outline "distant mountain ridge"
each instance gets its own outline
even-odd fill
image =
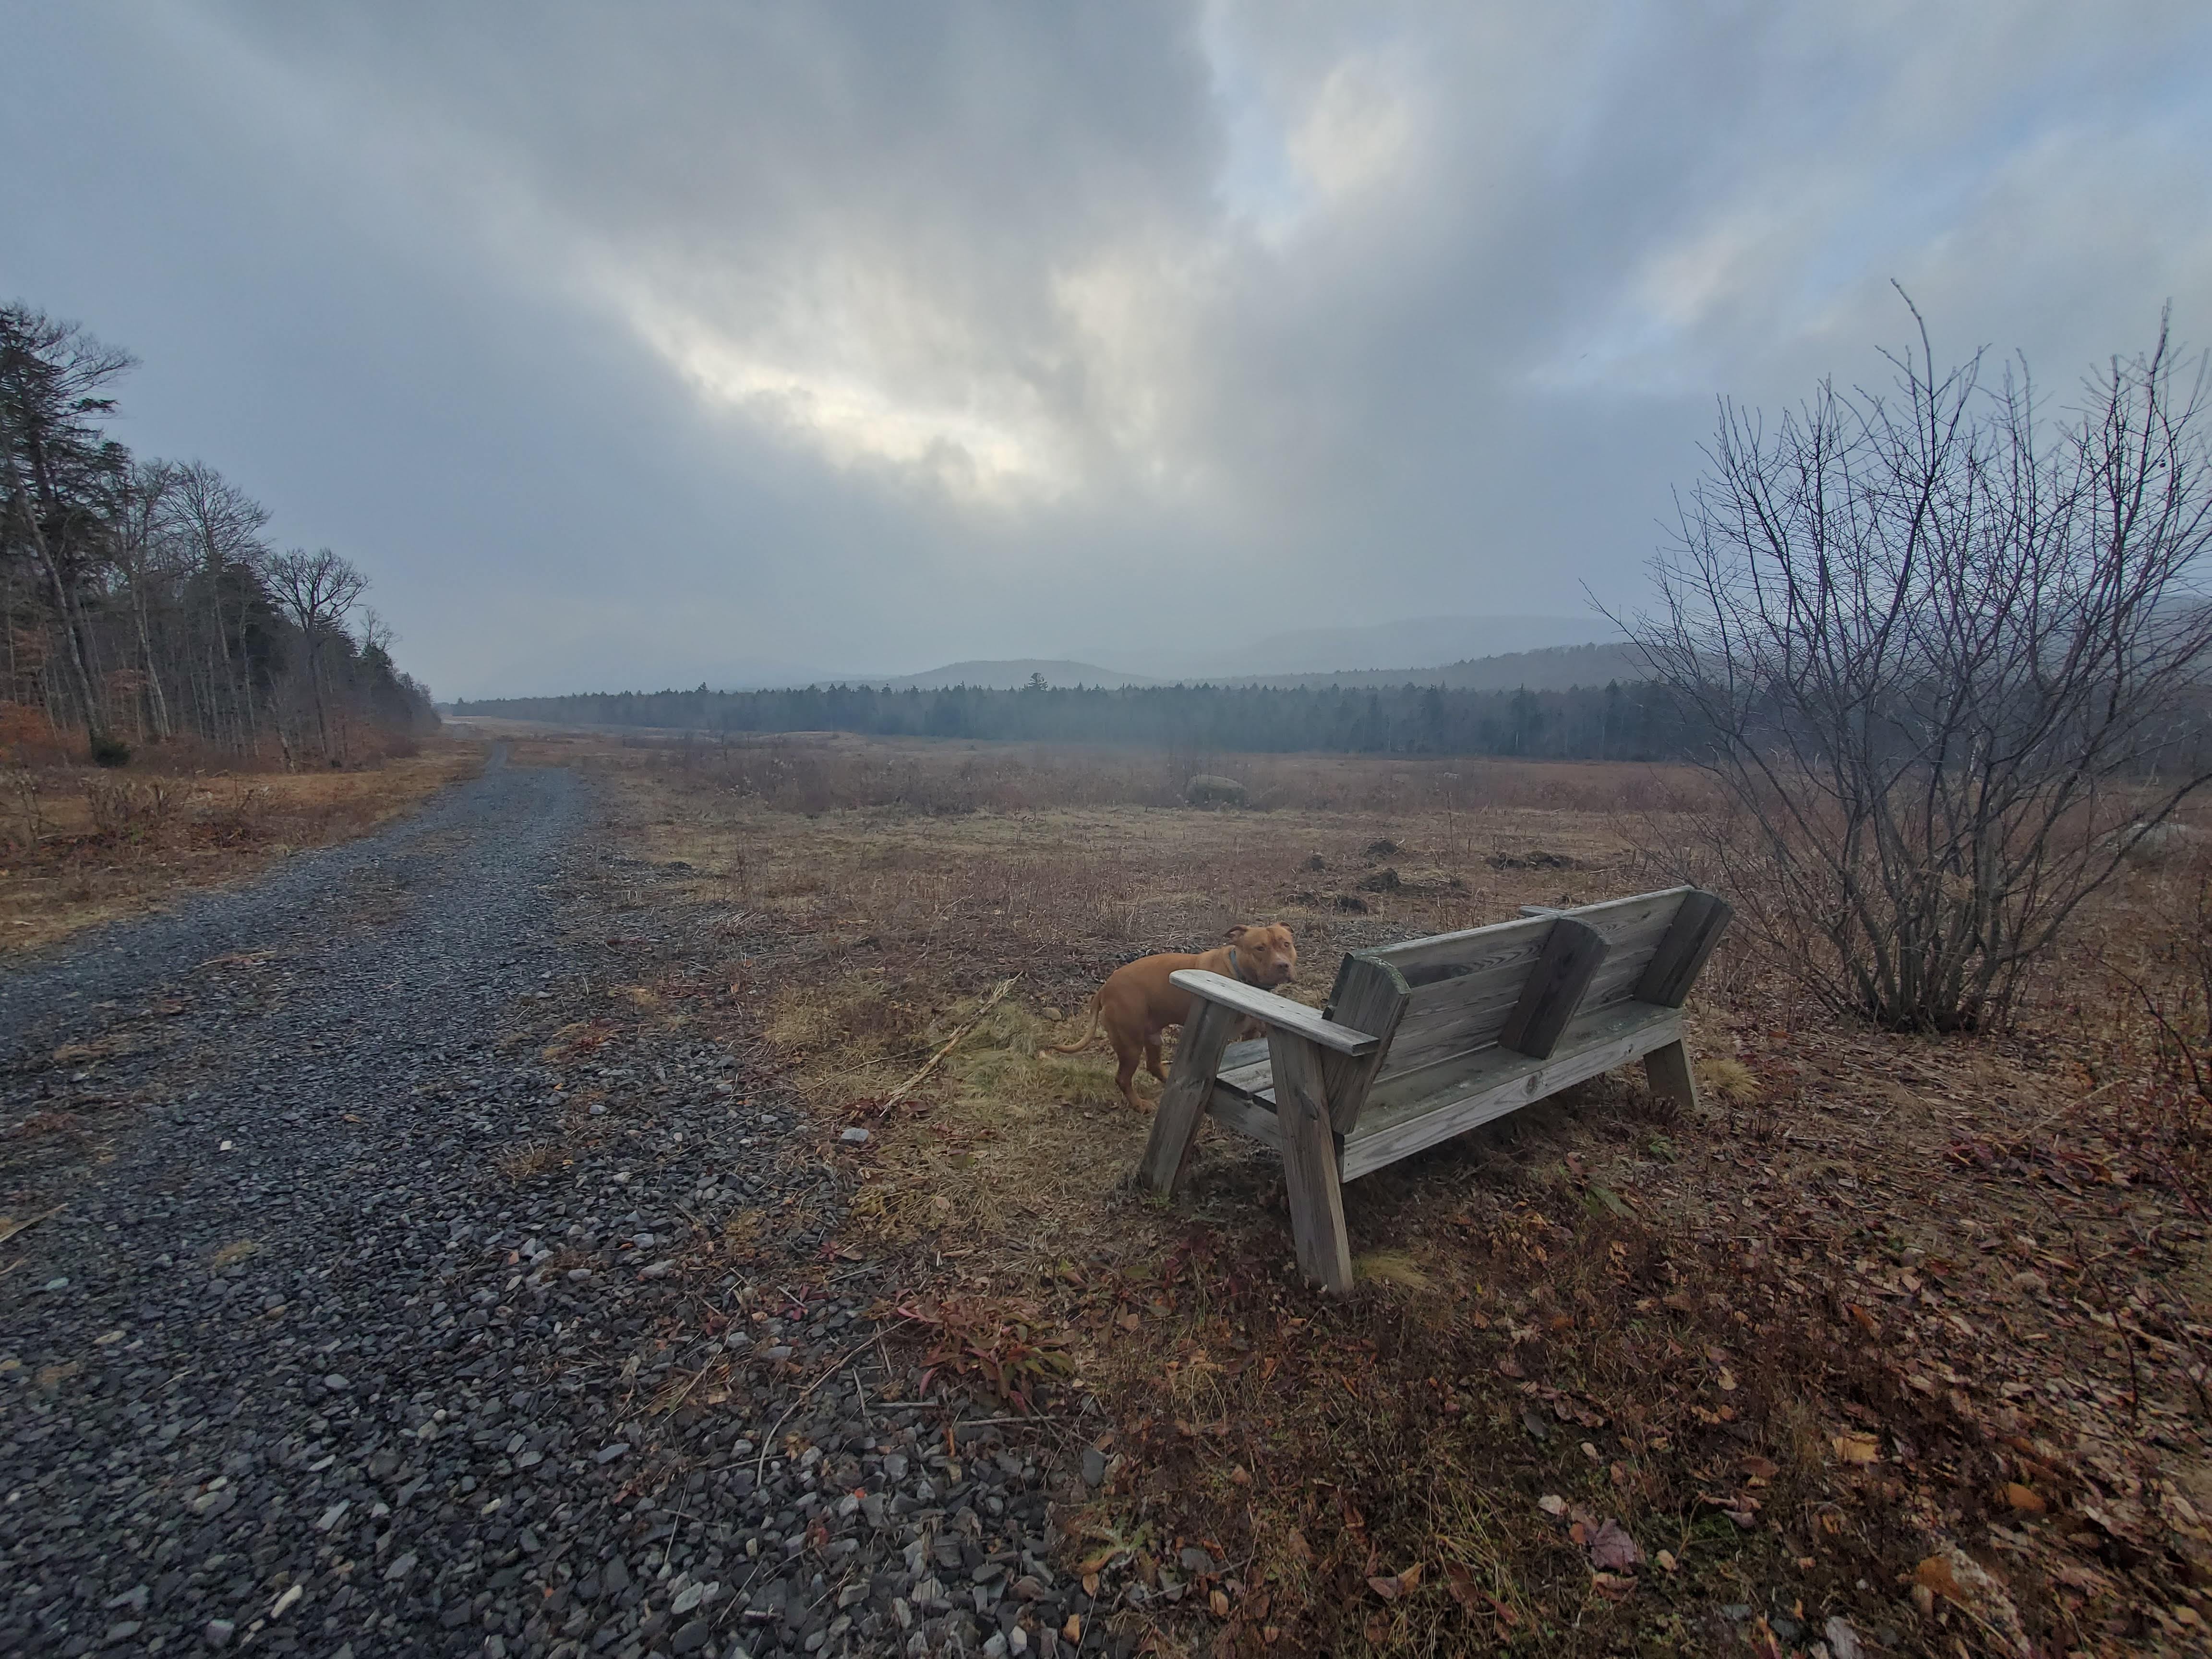
[[[1418,684],[1477,690],[1559,690],[1647,678],[1649,674],[1635,646],[1625,642],[1567,645],[1488,656],[1431,667],[1267,676],[1219,683],[1232,684],[1253,684],[1280,687],[1344,687]]]
[[[1419,685],[1480,690],[1563,690],[1647,677],[1634,647],[1625,643],[1587,643],[1498,654],[1432,666],[1322,672],[1237,675],[1198,674],[1166,678],[1135,675],[1091,663],[1067,659],[977,659],[952,664],[922,674],[884,678],[855,677],[843,683],[893,689],[945,690],[958,685],[994,690],[1020,689],[1037,676],[1054,687],[1091,686],[1107,688],[1173,684],[1300,688]]]
[[[1226,641],[1202,653],[1124,645],[1072,653],[1082,660],[1115,664],[1120,671],[1164,681],[1228,683],[1338,672],[1399,672],[1415,665],[1449,665],[1497,656],[1618,639],[1617,630],[1602,616],[1421,617],[1370,625],[1297,630],[1240,643]]]
[[[1057,686],[1089,686],[1109,689],[1164,684],[1160,680],[1072,659],[970,659],[914,675],[890,678],[851,677],[847,683],[871,684],[896,690],[940,690],[959,685],[995,690],[1019,689],[1041,674],[1048,684]]]

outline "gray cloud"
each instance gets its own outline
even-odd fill
[[[1888,280],[1909,287],[1948,349],[2019,347],[2057,391],[2101,355],[2144,343],[2168,297],[2185,332],[2212,314],[2212,27],[2200,5],[1990,3],[1939,6],[654,5],[9,7],[8,33],[38,72],[0,113],[12,167],[0,180],[0,289],[79,318],[142,354],[125,434],[145,452],[203,454],[270,501],[285,536],[338,545],[372,569],[407,657],[444,694],[733,679],[769,664],[897,672],[961,657],[1203,641],[1408,615],[1548,612],[1633,599],[1672,485],[1693,477],[1714,395],[1789,400],[1823,374],[1868,380],[1906,322]]]

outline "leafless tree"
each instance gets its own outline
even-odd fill
[[[132,462],[117,489],[112,526],[112,558],[123,580],[136,644],[146,726],[157,741],[172,734],[172,722],[155,639],[154,597],[164,586],[155,574],[173,538],[168,533],[167,499],[176,480],[176,469],[166,462]]]
[[[2199,583],[2212,522],[2203,362],[2184,366],[2162,325],[2154,347],[2091,377],[2078,407],[2047,420],[2023,367],[1989,376],[1982,355],[1939,374],[1922,324],[1917,348],[1893,355],[1894,395],[1822,386],[1776,425],[1724,403],[1706,475],[1680,505],[1679,538],[1655,563],[1659,603],[1629,625],[1651,671],[1711,732],[1706,765],[1729,807],[1711,822],[1708,845],[1745,901],[1741,908],[1824,1001],[1899,1029],[1959,1029],[2000,1024],[2011,1012],[2022,974],[2147,829],[2160,823],[2212,775],[2203,741],[2212,611]]]
[[[89,577],[105,555],[106,518],[101,507],[111,482],[127,469],[128,454],[106,439],[96,422],[114,407],[100,392],[135,364],[129,352],[101,343],[76,324],[54,319],[24,305],[0,306],[0,547],[18,540],[27,547],[47,584],[64,636],[67,663],[82,720],[95,754],[109,746],[105,713],[98,689],[95,648],[84,602]]]
[[[195,678],[202,686],[206,723],[237,747],[249,747],[257,736],[258,707],[240,651],[253,586],[240,577],[258,570],[270,551],[259,536],[270,517],[267,509],[212,467],[196,460],[177,466],[167,501],[173,527],[191,549],[199,577],[193,588],[205,613],[204,624],[196,628]]]
[[[368,586],[366,575],[348,561],[326,548],[310,553],[294,549],[267,559],[264,574],[272,593],[303,635],[308,655],[309,675],[320,750],[325,758],[332,758],[322,666],[326,649]]]

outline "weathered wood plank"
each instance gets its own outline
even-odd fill
[[[1378,1076],[1389,1077],[1497,1042],[1540,952],[1541,939],[1533,939],[1507,954],[1500,966],[1413,988]],[[1609,939],[1611,949],[1583,999],[1584,1011],[1629,999],[1651,953],[1667,931],[1664,915],[1644,915]]]
[[[1296,1255],[1302,1273],[1333,1293],[1347,1295],[1352,1286],[1351,1262],[1342,1206],[1335,1138],[1330,1129],[1322,1071],[1322,1049],[1302,1036],[1285,1028],[1272,1028],[1269,1039]]]
[[[1694,1110],[1698,1104],[1693,1069],[1685,1044],[1679,1039],[1651,1050],[1643,1056],[1647,1084],[1654,1097],[1674,1099],[1686,1110]]]
[[[1667,1006],[1681,1006],[1733,915],[1733,908],[1717,896],[1698,889],[1686,895],[1668,932],[1656,951],[1635,992],[1638,1000]]]
[[[1547,916],[1539,916],[1372,949],[1362,953],[1390,962],[1418,988],[1427,969],[1474,961],[1497,945],[1500,935],[1540,938]],[[1574,908],[1567,913],[1617,943],[1623,933],[1656,918],[1670,921],[1689,887],[1680,887]]]
[[[1279,1152],[1283,1146],[1279,1120],[1275,1111],[1241,1091],[1218,1085],[1212,1096],[1208,1109],[1210,1114],[1223,1124],[1263,1143]]]
[[[1343,1143],[1340,1180],[1349,1182],[1680,1040],[1680,1011],[1625,1003],[1574,1022],[1553,1060],[1540,1061],[1496,1046],[1455,1066],[1436,1068],[1426,1090],[1397,1100],[1382,1101],[1381,1085],[1371,1094],[1357,1130]]]
[[[1376,948],[1363,953],[1396,968],[1406,979],[1415,999],[1448,999],[1457,979],[1534,958],[1547,930],[1547,918],[1534,918]]]
[[[1384,1075],[1371,1087],[1362,1124],[1402,1111],[1407,1102],[1435,1098],[1458,1086],[1474,1086],[1506,1067],[1517,1073],[1545,1064],[1494,1044],[1476,1051],[1455,1055],[1417,1071]],[[1668,1012],[1628,1001],[1596,1011],[1587,1011],[1572,1023],[1554,1055],[1562,1057],[1577,1044],[1602,1041]]]
[[[1288,1030],[1325,1049],[1349,1055],[1365,1055],[1381,1046],[1375,1036],[1332,1022],[1310,1008],[1231,977],[1200,969],[1182,969],[1170,975],[1172,985],[1213,1005],[1263,1022],[1273,1031]]]
[[[1232,1042],[1223,1052],[1218,1075],[1225,1079],[1236,1069],[1256,1065],[1264,1070],[1267,1060],[1267,1042],[1262,1037]]]
[[[1539,1060],[1550,1058],[1610,948],[1603,933],[1572,917],[1564,915],[1553,919],[1543,951],[1501,1029],[1498,1040],[1502,1046]]]
[[[1182,1030],[1172,1073],[1157,1107],[1147,1146],[1138,1171],[1139,1182],[1159,1196],[1171,1196],[1182,1180],[1213,1087],[1220,1056],[1241,1020],[1234,1010],[1202,1000]]]
[[[1409,988],[1396,969],[1358,953],[1347,955],[1341,964],[1327,1013],[1333,1022],[1376,1036],[1378,1047],[1363,1057],[1330,1052],[1322,1058],[1323,1084],[1332,1127],[1338,1135],[1348,1133],[1355,1124],[1371,1082],[1387,1058],[1408,1000]]]
[[[1412,1026],[1448,1018],[1504,991],[1514,994],[1540,955],[1546,927],[1540,926],[1509,949],[1495,952],[1465,974],[1410,988],[1405,1019]],[[1510,1007],[1512,995],[1508,994],[1505,1006]]]

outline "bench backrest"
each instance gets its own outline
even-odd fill
[[[1732,912],[1714,895],[1686,886],[1351,953],[1342,962],[1328,1009],[1328,1018],[1383,1039],[1376,1055],[1358,1060],[1333,1059],[1330,1091],[1337,1133],[1349,1133],[1369,1090],[1415,1071],[1449,1062],[1496,1044],[1547,1059],[1572,1018],[1630,1000],[1680,1007]]]

